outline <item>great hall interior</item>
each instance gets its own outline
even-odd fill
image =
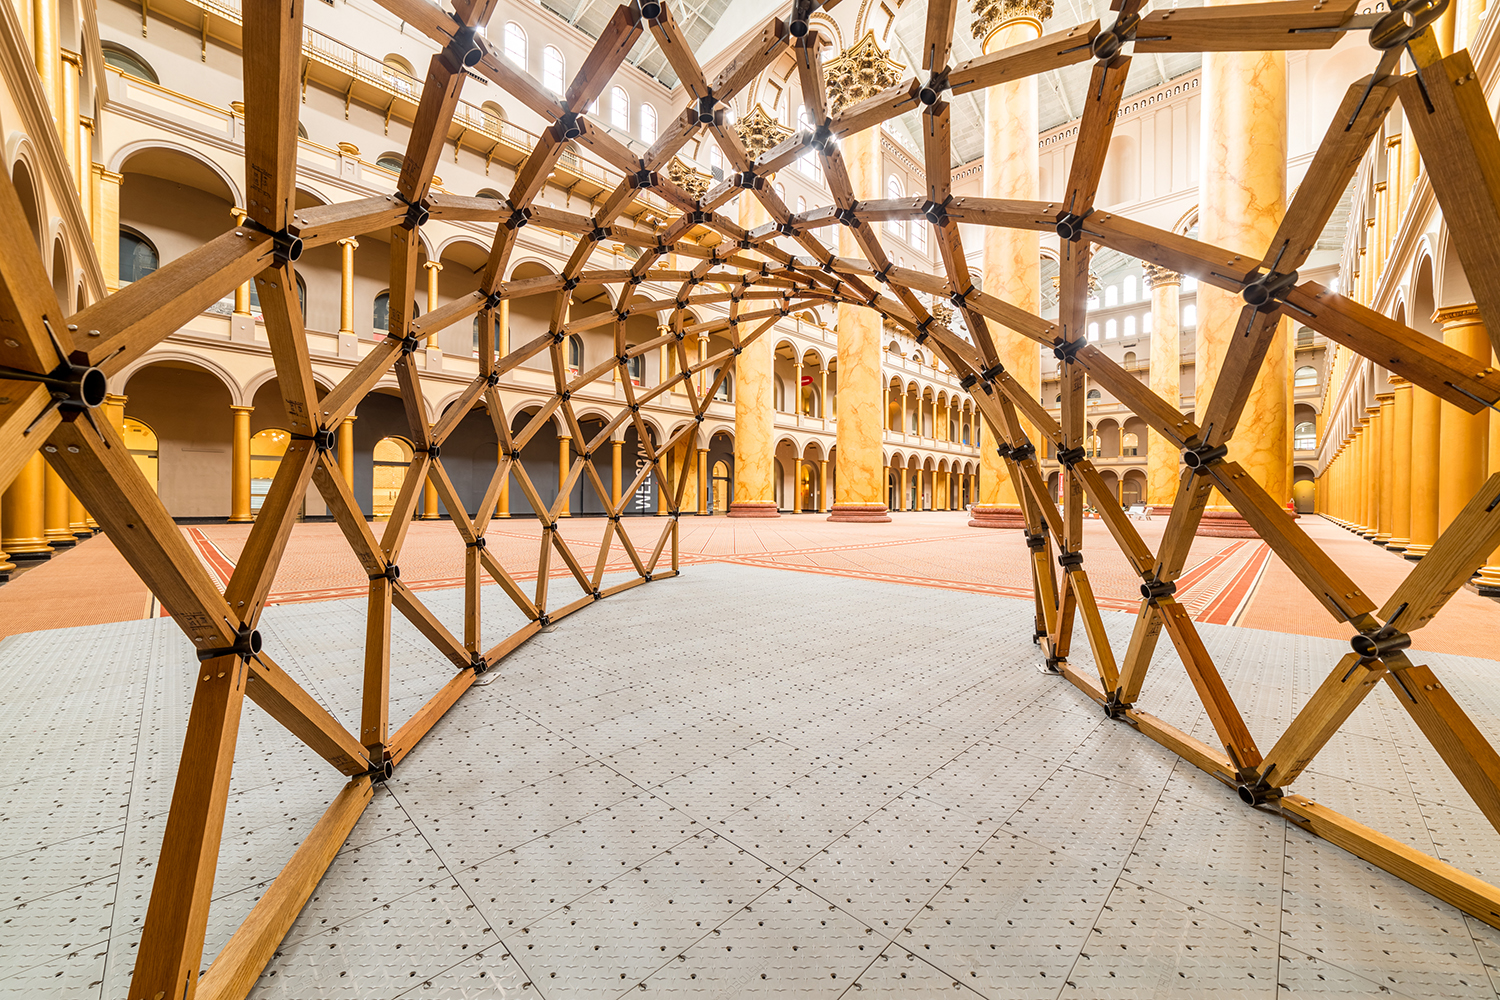
[[[194,998],[811,997],[1500,996],[1500,57],[1485,0],[1148,0],[0,0],[0,747],[0,997]]]

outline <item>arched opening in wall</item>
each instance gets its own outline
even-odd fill
[[[251,510],[256,513],[261,509],[290,441],[290,432],[279,428],[271,428],[256,433],[250,439]]]
[[[574,334],[568,337],[568,345],[567,362],[572,374],[576,374],[584,368],[585,355],[584,350],[584,344],[581,336]]]
[[[29,168],[24,160],[17,159],[13,169],[12,182],[15,188],[26,220],[38,250],[43,250],[43,240],[41,222],[41,206],[40,195]]]
[[[776,457],[773,461],[773,499],[779,511],[788,509],[785,500],[785,481],[786,475],[785,470],[780,459]]]
[[[1139,454],[1140,435],[1133,432],[1127,432],[1122,436],[1121,453],[1123,457],[1135,457]]]
[[[1294,407],[1293,448],[1298,451],[1315,449],[1317,445],[1316,411],[1310,404],[1302,403]]]
[[[173,359],[156,361],[131,373],[124,387],[126,421],[134,420],[151,430],[154,442],[157,493],[169,513],[175,517],[227,517],[231,511],[233,396],[226,376],[198,364]]]
[[[1319,380],[1316,368],[1309,366],[1299,366],[1294,373],[1293,389],[1305,389],[1316,388]]]
[[[1120,497],[1122,505],[1127,506],[1143,503],[1146,493],[1146,479],[1144,474],[1137,470],[1132,469],[1126,472],[1122,484]]]
[[[501,105],[493,101],[485,101],[481,106],[481,111],[485,119],[485,125],[494,134],[500,134],[503,127],[503,123],[508,121],[508,115]],[[489,197],[482,190],[480,196]],[[497,196],[495,200],[501,200]]]
[[[489,247],[470,239],[456,239],[443,246],[438,256],[441,267],[438,273],[438,298],[436,303],[427,300],[427,274],[423,274],[419,283],[420,296],[429,313],[433,306],[453,301],[473,293],[479,284],[479,274],[489,261]],[[451,323],[437,332],[439,349],[447,356],[478,358],[479,352],[479,315],[468,322]]]
[[[390,314],[390,297],[389,292],[381,292],[374,299],[372,314],[372,323],[376,340],[382,339],[389,334]],[[414,320],[421,315],[421,310],[414,298],[411,307],[411,316]]]
[[[71,300],[72,284],[67,251],[61,239],[55,239],[52,250],[52,286],[59,303],[65,313],[71,313],[74,309]]]
[[[118,168],[123,176],[119,197],[120,241],[120,281],[135,281],[234,228],[237,196],[223,172],[206,160],[175,148],[145,147],[129,154]],[[234,311],[234,295],[233,291],[208,308],[207,312],[228,316]]]
[[[725,402],[733,402],[733,385],[734,377],[732,371],[726,375],[713,396],[715,400]],[[714,380],[718,380],[720,373],[720,369],[715,369],[713,374]]]
[[[393,510],[414,454],[412,445],[402,437],[390,436],[382,439],[375,444],[372,453],[373,479],[372,498],[372,514],[377,519],[388,519]]]
[[[388,152],[378,156],[375,163],[377,167],[395,174],[400,174],[404,166],[404,156],[396,152]]]
[[[1298,464],[1294,469],[1294,479],[1292,493],[1293,504],[1298,513],[1312,513],[1315,508],[1316,485],[1312,469]]]
[[[159,84],[159,77],[149,63],[137,53],[113,41],[102,41],[101,48],[104,62],[106,66],[113,68],[128,76],[154,84]]]
[[[396,54],[388,54],[382,61],[381,75],[386,84],[403,95],[409,97],[415,95],[419,87],[414,68],[405,58]]]
[[[734,459],[733,452],[733,436],[728,431],[720,430],[711,435],[708,446],[709,479],[708,506],[713,513],[726,513],[734,499],[733,492]]]
[[[159,462],[158,441],[156,433],[145,423],[139,420],[128,417],[124,419],[122,437],[126,447],[136,464],[154,491],[158,488]]]
[[[142,235],[122,226],[120,230],[119,243],[119,282],[123,285],[137,280],[153,272],[159,267],[160,261],[158,252],[153,244]]]

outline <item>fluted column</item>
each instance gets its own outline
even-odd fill
[[[338,463],[341,475],[348,487],[352,490],[354,482],[354,438],[353,433],[356,416],[348,416],[340,423],[338,431],[337,450]]]
[[[1030,200],[1040,199],[1037,137],[1039,125],[1036,77],[1028,75],[1023,79],[990,87],[985,93],[983,194],[992,198]],[[1038,232],[986,226],[983,255],[983,291],[1033,313],[1040,312],[1040,240]],[[1051,1],[1002,0],[999,4],[976,2],[973,32],[987,55],[1040,37],[1042,24],[1054,11]],[[1005,464],[993,446],[981,449],[982,481],[972,524],[996,527],[1019,527],[1018,494]],[[1000,359],[1017,383],[1035,396],[1040,390],[1040,356],[1034,342],[996,323],[990,327]],[[1025,423],[1024,432],[1035,442],[1036,431]]]
[[[1226,52],[1204,54],[1202,76],[1202,146],[1199,219],[1200,238],[1213,245],[1259,250],[1269,245],[1285,211],[1287,104],[1284,52]],[[1288,407],[1286,321],[1282,321],[1255,379],[1235,434],[1229,442],[1229,458],[1238,462],[1281,505],[1290,498],[1291,456],[1286,415]],[[1203,284],[1197,292],[1198,322],[1195,357],[1196,415],[1202,422],[1244,304],[1238,294]],[[1204,519],[1208,531],[1214,520],[1241,520],[1217,492],[1210,498],[1209,509],[1221,517]]]
[[[1440,432],[1442,445],[1438,497],[1438,529],[1441,533],[1471,499],[1484,480],[1488,453],[1489,417],[1487,412],[1471,414],[1444,400],[1440,410]],[[1436,320],[1442,324],[1445,344],[1479,361],[1481,365],[1488,365],[1491,353],[1489,338],[1476,305],[1471,303],[1437,310]]]
[[[873,309],[842,302],[837,307],[837,345],[841,407],[836,433],[837,447],[836,474],[840,495],[827,520],[839,522],[889,522],[882,476],[884,415],[881,411],[883,338],[882,317]],[[883,198],[879,144],[880,128],[872,127],[843,139],[842,152],[856,199]],[[840,226],[840,253],[846,257],[861,257],[863,253],[849,228]]]
[[[338,241],[341,254],[340,319],[340,334],[354,336],[354,253],[360,244],[353,236]]]
[[[570,494],[564,492],[570,470],[571,448],[571,437],[567,435],[560,435],[558,439],[559,446],[558,471],[559,494],[561,501],[559,512],[559,517],[571,516],[570,507]]]
[[[49,463],[45,467],[45,498],[44,509],[46,541],[54,548],[64,548],[74,546],[77,540],[70,529],[69,506],[70,494],[61,477]]]
[[[47,543],[45,531],[45,488],[46,464],[40,452],[36,452],[26,463],[0,499],[0,544],[13,560],[24,561],[44,560],[51,556],[53,550]]]
[[[232,435],[231,511],[228,519],[232,524],[254,521],[251,505],[250,417],[253,411],[253,406],[231,406],[233,424]]]
[[[1149,350],[1149,382],[1152,390],[1173,407],[1180,405],[1181,394],[1180,371],[1180,274],[1148,263],[1145,267],[1145,280],[1151,290],[1152,322]],[[1180,479],[1180,456],[1173,444],[1152,429],[1147,435],[1147,504],[1168,507],[1174,502]]]
[[[1377,491],[1378,505],[1376,532],[1372,539],[1376,544],[1386,545],[1394,535],[1394,463],[1395,441],[1394,392],[1378,394],[1379,412],[1377,416],[1378,435],[1376,439],[1376,447],[1379,453],[1379,467],[1373,488]]]
[[[427,280],[427,301],[426,308],[429,313],[437,308],[439,296],[438,283],[439,274],[443,268],[443,264],[439,261],[428,260],[423,263]],[[439,348],[438,339],[438,330],[434,329],[427,337],[425,345],[427,349],[435,349]]]
[[[774,343],[769,331],[744,347],[734,361],[736,382],[733,395],[735,418],[733,498],[728,510],[729,517],[779,517],[775,499],[774,418]],[[747,229],[755,228],[769,219],[759,199],[746,193],[739,198],[739,224]]]
[[[1412,393],[1411,472],[1409,514],[1410,520],[1409,543],[1403,553],[1407,559],[1417,560],[1428,552],[1438,535],[1438,509],[1439,475],[1443,452],[1440,434],[1441,399],[1426,390],[1413,387]]]
[[[1413,387],[1410,382],[1399,376],[1392,374],[1389,379],[1393,389],[1391,460],[1391,535],[1385,546],[1390,550],[1403,552],[1410,543],[1411,518]]]

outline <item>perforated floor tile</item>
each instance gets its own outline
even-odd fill
[[[377,794],[254,990],[254,997],[499,998],[978,996],[1051,1000],[1074,996],[1500,996],[1500,933],[1261,810],[1101,711],[1063,679],[1037,671],[1026,603],[946,590],[935,622],[929,592],[889,583],[700,563],[681,578],[620,594],[535,637],[467,693]],[[135,959],[190,703],[192,654],[170,621],[158,620],[0,639],[0,752],[17,763],[0,798],[0,997],[121,1000]],[[1389,692],[1379,689],[1293,789],[1490,879],[1500,877],[1500,841]],[[344,781],[253,705],[243,719],[204,958],[209,962]],[[1347,649],[1341,642],[1204,625],[1202,633],[1264,751]],[[279,663],[341,719],[358,717],[362,600],[270,608]],[[1217,738],[1169,644],[1163,642],[1138,704],[1213,744]],[[1498,664],[1432,653],[1424,656],[1485,732],[1500,739]],[[451,674],[420,641],[400,630],[392,666],[400,713],[419,705]],[[39,683],[58,657],[99,663],[96,678]],[[457,622],[459,592],[423,592],[443,621]],[[1134,615],[1106,611],[1105,627],[1122,648]]]

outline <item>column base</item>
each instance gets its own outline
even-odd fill
[[[71,532],[53,531],[48,531],[47,536],[47,541],[50,546],[55,549],[72,547],[78,542]]]
[[[1378,533],[1370,537],[1370,540],[1375,544],[1382,547],[1386,546],[1391,536],[1387,533]]]
[[[886,503],[834,503],[827,520],[834,522],[876,523],[887,523],[891,521]]]
[[[1406,559],[1414,561],[1418,561],[1429,552],[1432,546],[1427,544],[1415,544],[1408,545],[1403,554]]]
[[[733,518],[778,518],[780,514],[775,501],[735,501],[730,504],[727,516]]]
[[[1410,544],[1410,540],[1407,538],[1392,537],[1386,542],[1385,546],[1388,551],[1404,551]]]
[[[51,547],[44,544],[37,546],[27,544],[15,543],[20,547],[14,548],[7,544],[8,558],[15,563],[31,563],[44,561],[52,557],[54,551]]]
[[[252,515],[250,516],[237,517],[233,516],[226,519],[226,523],[253,523],[256,518]]]
[[[1478,578],[1474,581],[1478,593],[1482,596],[1500,598],[1500,565],[1484,566],[1480,569]]]
[[[967,524],[973,527],[1003,529],[1025,529],[1026,525],[1023,512],[1019,507],[975,504],[971,510],[971,518]]]
[[[1205,511],[1195,532],[1195,536],[1231,538],[1259,538],[1258,532],[1236,511]]]

